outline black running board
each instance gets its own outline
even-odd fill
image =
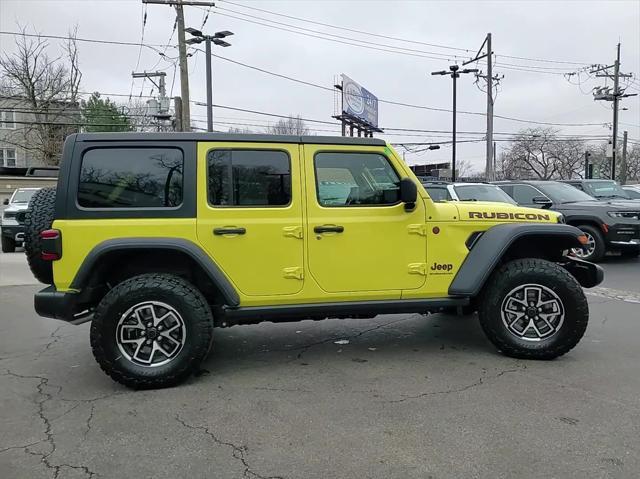
[[[292,321],[308,319],[318,319],[352,317],[372,317],[379,314],[420,313],[437,312],[443,309],[461,307],[469,305],[469,298],[439,298],[431,299],[393,300],[303,304],[256,307],[222,308],[219,312],[216,323],[222,326],[228,326],[241,323],[246,324],[264,321]]]

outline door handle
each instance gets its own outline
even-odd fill
[[[246,229],[243,227],[224,227],[222,228],[214,228],[213,232],[215,236],[216,235],[243,235],[246,233]]]
[[[314,232],[317,233],[324,233],[331,232],[340,233],[344,232],[344,227],[339,225],[320,225],[322,226],[318,226],[314,227]]]

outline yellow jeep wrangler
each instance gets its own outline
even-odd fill
[[[238,135],[203,133],[104,133],[72,135],[66,140],[57,188],[35,193],[25,217],[27,260],[38,280],[50,285],[35,295],[35,310],[41,315],[77,324],[92,320],[90,342],[97,362],[113,379],[131,387],[159,387],[178,383],[199,367],[212,345],[213,328],[267,321],[371,317],[384,313],[476,312],[487,337],[502,353],[519,358],[548,359],[564,354],[576,345],[587,329],[588,307],[582,288],[600,284],[604,274],[598,266],[565,255],[586,242],[581,230],[565,224],[559,213],[496,203],[468,202],[433,202],[405,163],[391,147],[380,139],[307,136]]]

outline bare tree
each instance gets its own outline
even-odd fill
[[[46,164],[53,165],[59,163],[63,140],[69,134],[79,130],[80,116],[78,98],[78,92],[82,75],[79,68],[77,45],[75,39],[77,28],[69,32],[69,40],[64,44],[61,54],[53,58],[49,54],[49,44],[44,38],[20,35],[15,38],[16,51],[11,54],[6,53],[0,56],[0,72],[2,76],[1,94],[16,111],[25,114],[20,116],[26,119],[4,140],[26,150]],[[27,33],[23,27],[22,33]]]
[[[583,165],[583,156],[585,149],[584,141],[576,138],[560,138],[557,130],[550,128],[534,128],[520,131],[508,147],[501,155],[501,171],[499,176],[510,179],[516,178],[555,179],[553,178],[566,179],[582,175]]]
[[[310,131],[303,120],[298,116],[294,117],[290,116],[286,119],[280,119],[273,125],[266,127],[266,133],[274,135],[309,135]]]

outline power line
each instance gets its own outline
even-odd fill
[[[431,43],[387,35],[383,35],[362,30],[355,29],[312,20],[276,12],[233,2],[226,0],[222,2],[246,9],[267,13],[271,15],[278,16],[308,23],[351,32],[370,36],[408,43],[423,45],[432,47],[453,50],[468,53],[473,53],[472,49],[457,47],[446,45]],[[580,65],[585,66],[589,63],[570,61],[552,60],[500,54],[499,57],[548,63],[563,64]]]

